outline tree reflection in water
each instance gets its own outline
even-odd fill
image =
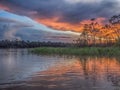
[[[7,75],[11,72],[13,72],[12,76],[13,75],[16,74],[21,76],[22,75],[29,75],[24,73],[26,72],[30,72],[36,70],[35,68],[37,68],[37,71],[36,71],[29,76],[28,77],[27,81],[22,82],[17,81],[9,84],[7,88],[5,83],[5,89],[3,88],[5,90],[120,90],[120,58],[118,57],[88,57],[62,56],[40,56],[23,53],[19,52],[20,53],[16,53],[17,51],[10,53],[10,55],[8,51],[6,52],[8,53],[4,55],[7,56],[8,54],[8,58],[7,58],[2,55],[3,60],[2,60],[4,68],[6,66],[7,71],[6,70],[2,70],[7,72],[4,72],[5,73],[9,73],[5,75]],[[19,74],[15,73],[12,70],[14,69],[19,72]],[[16,64],[20,66],[20,67],[15,68]],[[43,67],[45,68],[41,70],[40,68],[44,68]],[[2,86],[1,84],[0,89]],[[14,61],[15,63],[12,62]],[[13,59],[12,57],[13,55]],[[29,61],[28,59],[29,57]],[[7,62],[7,66],[6,64]]]
[[[34,75],[32,79],[29,83],[29,85],[36,85],[44,87],[47,87],[48,89],[52,88],[53,89],[58,89],[58,88],[63,90],[66,89],[75,90],[76,87],[76,89],[87,90],[94,90],[92,89],[99,90],[119,90],[120,86],[120,62],[119,58],[115,58],[99,57],[78,57],[70,58],[66,57],[68,58],[64,58],[65,60],[56,64],[52,67],[45,71],[39,72],[35,75]]]

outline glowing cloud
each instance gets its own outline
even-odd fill
[[[0,10],[10,10],[7,6],[0,4]]]
[[[58,17],[54,17],[56,18],[44,19],[35,18],[36,21],[45,25],[54,29],[61,30],[65,31],[64,30],[68,31],[81,32],[83,29],[84,24],[89,24],[92,22],[89,20],[84,20],[78,23],[73,23],[61,22],[57,21],[60,19]],[[102,24],[106,19],[101,17],[99,18],[97,18],[96,20],[101,26]]]

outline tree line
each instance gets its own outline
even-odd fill
[[[101,25],[97,22],[96,18],[91,19],[89,24],[84,24],[83,29],[83,30],[80,35],[80,37],[76,40],[74,40],[75,44],[78,46],[109,46],[118,45],[119,47],[120,43],[120,15],[115,15],[113,16],[109,19],[107,24]]]
[[[29,41],[20,40],[22,41],[18,40],[11,41],[9,40],[1,40],[0,43],[0,48],[29,48],[42,47],[68,47],[72,45],[69,43],[55,42],[49,42],[51,41],[45,42],[35,41],[31,41],[27,40]]]

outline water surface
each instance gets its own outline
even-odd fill
[[[0,90],[49,90],[120,90],[120,59],[117,57],[112,58],[102,57],[74,57],[68,56],[70,57],[64,56],[45,56],[37,55],[30,53],[29,53],[27,49],[0,49]]]

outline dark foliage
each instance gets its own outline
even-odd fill
[[[41,47],[68,47],[72,44],[67,43],[57,42],[49,42],[51,41],[47,42],[31,41],[23,41],[25,40],[19,41],[17,40],[13,41],[7,40],[4,40],[0,41],[0,48],[28,48]]]

